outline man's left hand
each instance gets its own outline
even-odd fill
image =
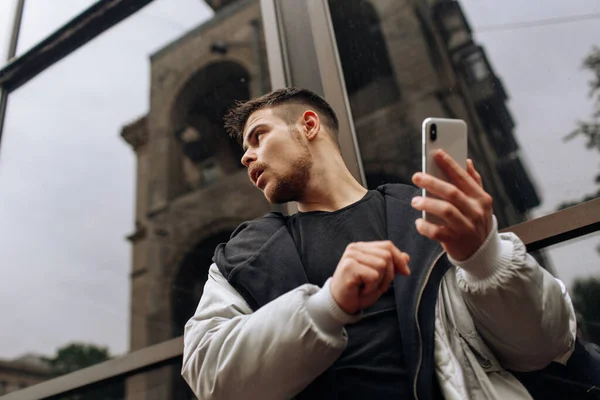
[[[415,209],[435,215],[444,221],[444,225],[437,225],[419,218],[416,222],[416,227],[419,233],[431,239],[438,241],[451,258],[460,261],[468,259],[479,249],[488,236],[493,226],[493,199],[483,188],[481,177],[475,169],[471,160],[467,160],[467,170],[464,169],[444,151],[438,150],[434,155],[436,163],[450,178],[451,184],[425,173],[416,173],[413,177],[414,184],[439,198],[424,198],[420,196],[413,198],[412,205]]]

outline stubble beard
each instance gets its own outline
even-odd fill
[[[306,145],[299,140],[299,132],[292,130],[292,133],[300,146],[301,152],[291,165],[289,174],[285,175],[276,173],[272,173],[273,181],[269,188],[264,193],[267,200],[272,204],[281,204],[301,199],[308,185],[313,162],[310,152]]]

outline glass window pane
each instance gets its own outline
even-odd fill
[[[23,13],[23,17],[19,39],[19,44],[17,50],[17,55],[22,54],[76,16],[87,8],[95,3],[95,0],[70,0],[58,2],[51,7],[43,0],[26,0]]]
[[[43,0],[26,0],[17,55],[23,53],[97,2],[97,0],[69,0],[56,3],[52,7],[48,7],[47,2]],[[192,28],[198,21],[197,17],[198,13],[205,14],[212,12],[202,1],[184,0],[178,0],[169,5],[158,6],[152,5],[146,7],[139,12],[144,20],[143,24],[148,30],[151,26],[163,31],[167,35],[175,35],[183,30]],[[189,10],[188,14],[181,11],[185,9]]]
[[[155,0],[152,4],[71,55],[11,95],[2,149],[0,215],[6,280],[0,281],[0,304],[5,304],[5,324],[12,327],[2,335],[1,365],[21,368],[25,374],[10,378],[0,374],[1,394],[178,336],[198,305],[214,250],[242,222],[264,214],[271,209],[240,166],[241,147],[224,133],[222,118],[234,101],[255,97],[270,90],[259,2],[218,0]],[[492,5],[446,1],[329,0],[349,97],[369,187],[390,182],[410,183],[410,176],[421,168],[421,121],[430,116],[466,119],[471,129],[470,153],[496,201],[496,212],[502,228],[554,210],[562,204],[596,190],[593,181],[597,153],[585,153],[581,136],[564,144],[562,138],[578,119],[591,115],[574,96],[586,97],[585,73],[574,68],[591,46],[592,28],[577,46],[580,50],[563,71],[558,66],[568,39],[554,38],[559,46],[539,49],[546,39],[525,28],[495,26],[523,18],[547,18],[534,12],[500,14]],[[177,363],[85,392],[85,398],[193,398],[180,376],[181,365]],[[94,2],[70,0],[62,9],[33,0],[27,4],[20,52],[24,51]],[[577,248],[572,242],[535,255],[577,293],[576,277],[593,275],[595,247]],[[585,314],[593,302],[574,296],[579,311]],[[589,4],[583,1],[556,10],[567,13]],[[594,332],[594,316],[583,318],[587,331]],[[573,263],[574,255],[585,254],[593,261]],[[570,166],[591,159],[585,171]],[[517,48],[518,57],[509,55],[508,43]],[[541,144],[550,143],[559,140],[544,154]],[[537,55],[543,61],[524,65]],[[542,87],[541,76],[546,76],[547,87]],[[20,313],[10,312],[18,302]],[[536,40],[517,38],[532,34]]]
[[[534,398],[585,398],[593,395],[596,389],[588,384],[584,379],[589,379],[589,367],[582,367],[581,360],[585,360],[585,351],[597,352],[600,344],[600,271],[599,267],[600,253],[600,232],[598,232],[546,248],[542,258],[539,254],[535,254],[541,263],[566,285],[575,310],[577,327],[577,335],[580,342],[570,360],[566,371],[571,371],[570,375],[565,375],[565,368],[557,363],[552,363],[544,369],[545,376],[558,376],[560,380],[547,381],[541,380],[533,374],[526,373],[520,374],[521,378],[529,381],[531,393]],[[576,368],[583,368],[575,373]]]
[[[270,90],[259,2],[205,2],[194,0],[157,0],[67,57],[11,94],[2,144],[0,208],[3,271],[8,278],[0,281],[0,298],[5,318],[0,358],[10,364],[26,357],[29,364],[38,363],[47,372],[36,381],[61,374],[178,336],[198,305],[214,250],[242,222],[264,214],[271,209],[261,193],[253,187],[240,163],[241,147],[224,133],[222,117],[235,101],[249,99]],[[35,1],[40,17],[53,5]],[[33,379],[9,384],[13,387],[35,383]],[[19,313],[13,313],[14,304],[19,304]]]
[[[600,154],[595,137],[600,133],[594,114],[599,108],[588,95],[594,84],[594,96],[598,96],[600,86],[597,81],[599,52],[593,49],[599,32],[597,18],[588,13],[594,6],[592,0],[538,2],[521,11],[522,5],[517,0],[494,4],[474,0],[452,1],[440,0],[422,1],[328,0],[368,186],[372,188],[386,182],[410,183],[411,174],[421,169],[421,123],[428,117],[465,119],[469,128],[469,153],[495,201],[495,212],[502,228],[555,211],[564,204],[596,196],[600,189],[596,184]],[[570,140],[564,138],[579,127],[580,133]],[[586,58],[588,67],[581,68]]]
[[[552,246],[546,249],[548,264],[556,276],[563,281],[569,290],[578,315],[581,333],[589,340],[600,345],[600,231],[583,237]]]

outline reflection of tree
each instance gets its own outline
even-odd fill
[[[589,278],[585,279],[578,279],[574,282],[572,292],[572,298],[573,304],[578,315],[578,324],[583,338],[593,343],[600,344],[600,278]]]
[[[590,82],[590,96],[595,100],[595,109],[589,121],[579,121],[576,129],[564,138],[567,141],[577,137],[584,137],[587,149],[597,149],[600,153],[600,48],[594,47],[591,52],[584,60],[583,67],[593,73],[593,78]],[[559,206],[560,210],[587,201],[600,197],[600,186],[599,186],[596,192],[590,194],[579,200],[565,202]],[[595,179],[596,184],[600,185],[600,174]]]
[[[52,358],[47,359],[56,375],[62,375],[77,371],[110,359],[110,355],[107,348],[88,344],[72,343],[58,349],[56,355]],[[110,384],[97,388],[92,388],[76,394],[61,397],[59,400],[117,400],[124,399],[124,384],[120,382],[116,384]]]
[[[110,358],[109,353],[107,348],[98,347],[94,345],[81,344],[77,343],[72,343],[58,349],[55,357],[48,360],[54,371],[59,375],[70,373],[80,369],[88,367],[107,360]]]

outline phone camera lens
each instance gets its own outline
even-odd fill
[[[437,128],[436,124],[432,124],[430,130],[430,137],[431,141],[435,141],[437,138]]]

